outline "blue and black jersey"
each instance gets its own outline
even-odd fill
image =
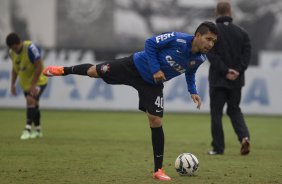
[[[197,94],[195,82],[195,73],[198,68],[206,59],[206,55],[201,53],[194,54],[191,52],[193,36],[188,34],[177,32],[170,32],[155,36],[154,36],[146,40],[145,45],[144,51],[134,53],[133,59],[136,67],[140,74],[143,79],[150,84],[157,85],[153,79],[153,75],[161,69],[164,73],[167,81],[183,73],[185,73],[188,90],[191,94]]]

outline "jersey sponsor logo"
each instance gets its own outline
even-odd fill
[[[171,37],[175,36],[174,32],[170,32],[172,33],[167,33],[156,36],[156,42],[159,43],[161,41],[163,41]]]
[[[180,73],[184,73],[186,71],[182,66],[175,62],[171,56],[169,55],[168,54],[165,58],[166,60],[170,65],[173,69]]]
[[[189,62],[188,66],[192,67],[193,66],[197,63],[195,62],[197,61],[193,60]]]
[[[186,44],[187,43],[186,40],[182,39],[177,39],[176,41],[181,43],[185,43]]]

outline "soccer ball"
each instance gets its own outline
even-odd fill
[[[175,164],[175,168],[179,175],[184,176],[190,176],[195,174],[198,170],[199,166],[199,162],[195,155],[194,155],[190,153],[181,153],[176,159]]]

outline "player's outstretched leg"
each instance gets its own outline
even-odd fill
[[[91,64],[82,64],[78,65],[75,65],[70,67],[58,66],[50,66],[46,67],[43,71],[43,74],[48,77],[57,76],[63,76],[71,74],[82,75],[86,76],[88,75],[87,71],[94,65]],[[97,74],[95,73],[92,75],[94,76],[90,75],[90,76],[95,77],[97,77]]]

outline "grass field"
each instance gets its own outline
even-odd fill
[[[164,167],[168,175],[172,177],[172,181],[157,181],[152,179],[153,160],[150,133],[146,117],[143,113],[111,112],[96,112],[54,111],[46,110],[42,112],[42,126],[44,135],[43,139],[21,141],[19,137],[24,126],[25,110],[10,110],[0,109],[0,184],[43,184],[47,183],[66,184],[102,184],[107,183],[130,184],[173,183],[208,184],[275,184],[282,183],[282,117],[246,116],[251,134],[251,153],[247,156],[239,156],[240,146],[227,117],[223,118],[226,143],[225,155],[219,156],[209,156],[205,153],[210,149],[210,128],[209,115],[205,114],[198,115],[192,114],[166,114],[164,120],[164,128],[166,141],[165,146],[165,156]],[[175,157],[184,152],[190,152],[196,155],[200,162],[200,169],[196,177],[179,177],[174,168]]]

